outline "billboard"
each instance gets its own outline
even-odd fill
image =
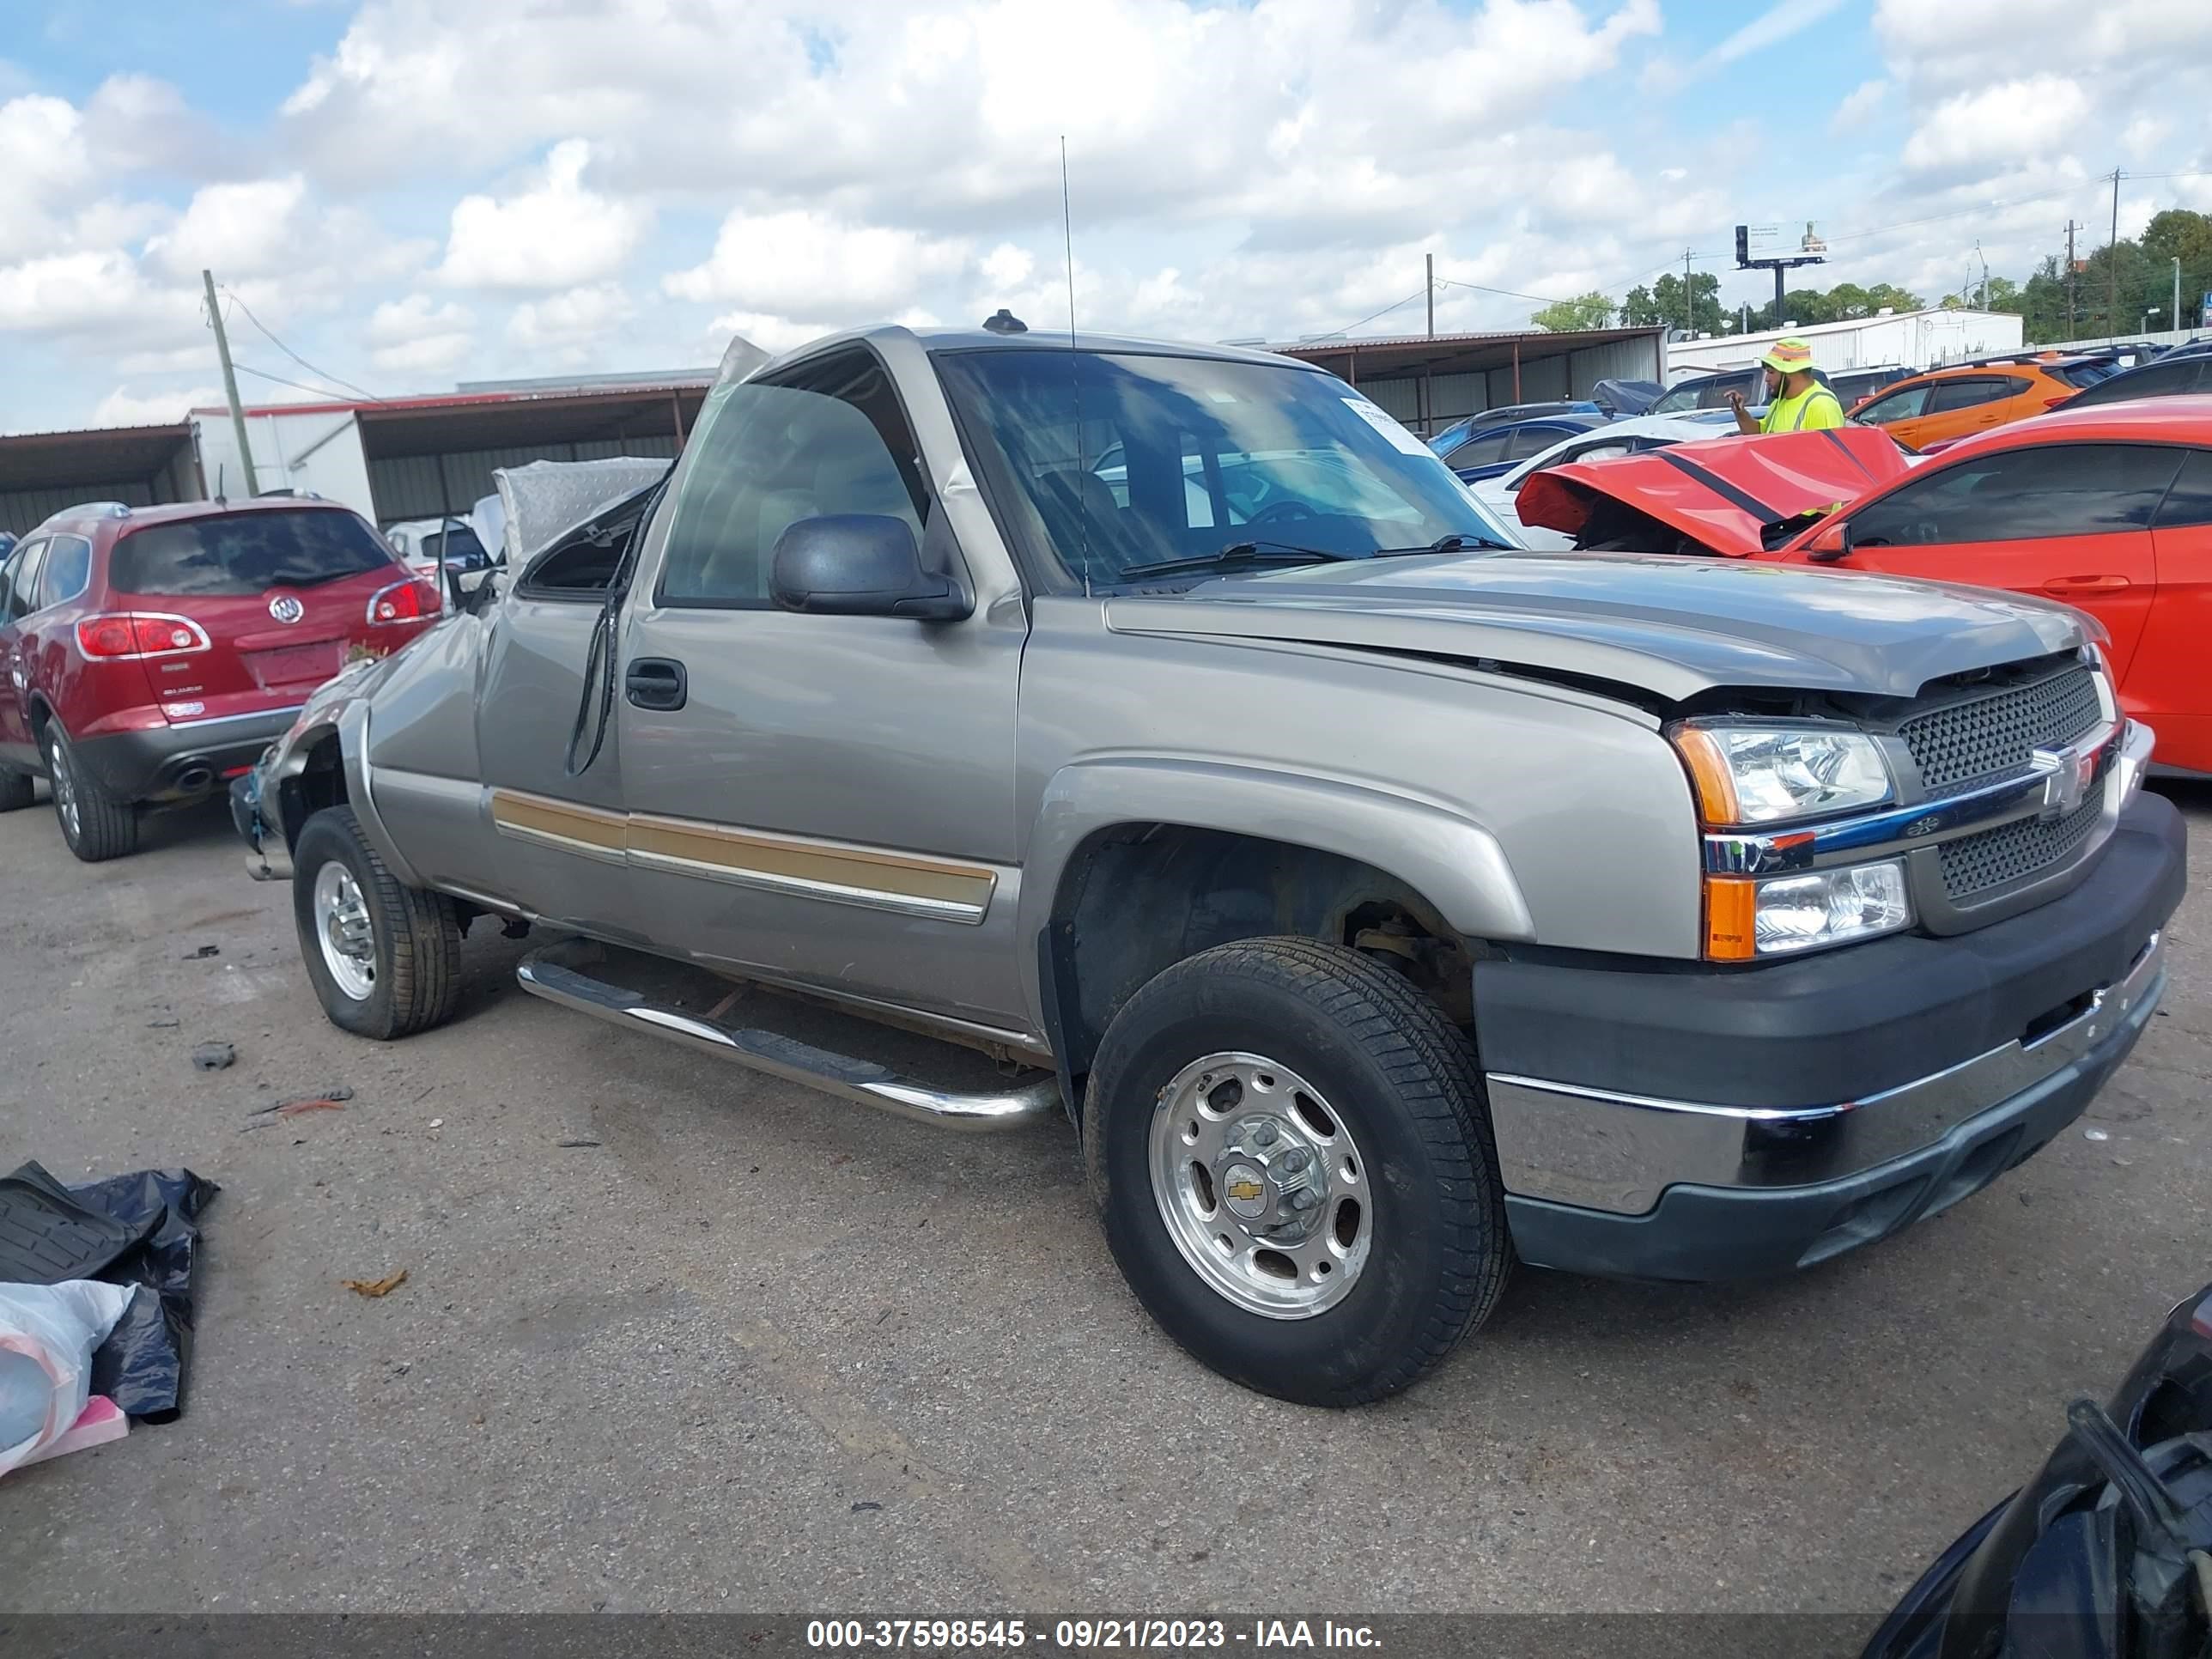
[[[1817,234],[1814,222],[1792,222],[1785,223],[1736,225],[1735,243],[1737,263],[1741,266],[1765,260],[1804,260],[1825,256],[1825,243]]]

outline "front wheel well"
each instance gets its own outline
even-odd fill
[[[1472,951],[1422,895],[1387,871],[1346,856],[1265,837],[1164,823],[1121,824],[1092,835],[1078,848],[1061,876],[1041,957],[1042,988],[1054,1047],[1071,1085],[1086,1074],[1103,1033],[1122,1006],[1148,981],[1173,963],[1221,945],[1253,938],[1292,936],[1358,949],[1401,972],[1460,1029],[1472,1033]]]
[[[312,740],[301,769],[279,781],[278,787],[288,848],[295,848],[302,827],[318,811],[349,802],[340,740],[335,728],[326,729]]]

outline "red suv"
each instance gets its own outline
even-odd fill
[[[136,850],[140,807],[191,805],[248,769],[319,684],[336,674],[356,647],[385,655],[426,629],[441,608],[436,586],[409,572],[365,519],[337,504],[293,496],[136,509],[106,502],[66,509],[29,532],[0,565],[0,811],[29,805],[34,775],[46,775],[68,846],[86,862],[118,857]]]

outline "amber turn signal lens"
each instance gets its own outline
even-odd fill
[[[1756,884],[1751,880],[1708,877],[1705,882],[1705,957],[1713,961],[1749,961],[1756,956],[1754,921]]]
[[[1697,793],[1701,819],[1708,825],[1727,825],[1737,823],[1739,808],[1733,775],[1718,741],[1711,732],[1690,726],[1674,732],[1674,744],[1690,773]]]

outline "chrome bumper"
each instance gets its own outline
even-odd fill
[[[2109,1043],[2130,1042],[2165,988],[2162,935],[2154,932],[2118,981],[2090,993],[2086,1006],[2064,1023],[2027,1041],[2014,1041],[1945,1070],[1858,1100],[1799,1109],[1747,1108],[1648,1097],[1510,1074],[1488,1073],[1488,1092],[1502,1181],[1510,1194],[1620,1214],[1645,1214],[1671,1185],[1749,1188],[1802,1186],[1866,1170],[1923,1149],[1979,1114],[2017,1097]]]

